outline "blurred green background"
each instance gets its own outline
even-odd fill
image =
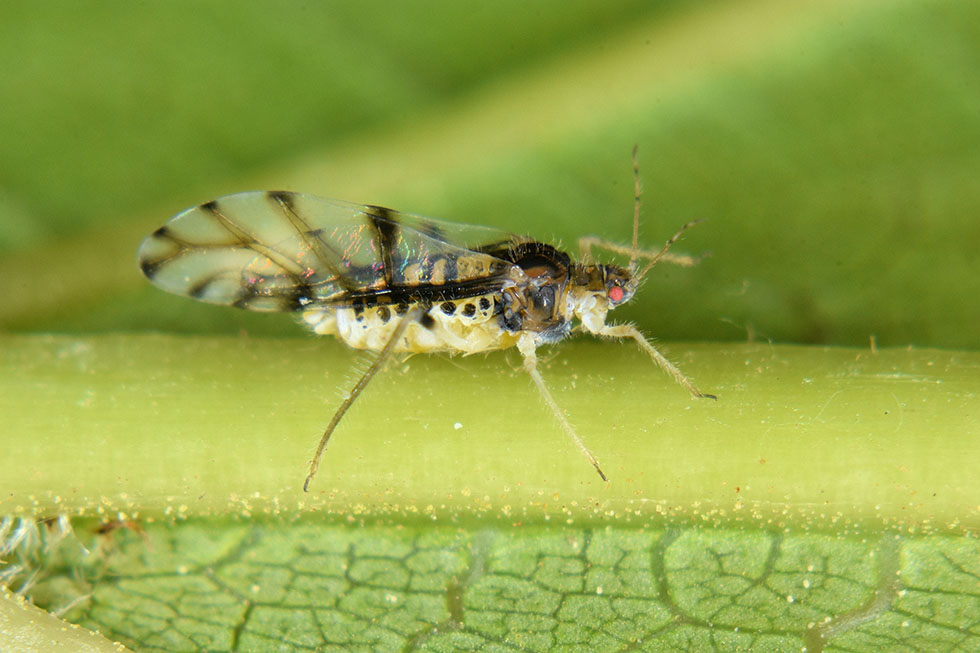
[[[661,266],[621,316],[663,340],[744,340],[865,345],[873,333],[880,344],[977,349],[980,331],[980,4],[965,1],[669,2],[557,0],[466,3],[430,0],[407,3],[321,2],[11,2],[0,8],[0,330],[58,332],[159,331],[303,334],[290,319],[202,305],[155,290],[136,269],[135,254],[141,238],[181,209],[226,193],[257,188],[284,188],[519,231],[571,247],[586,232],[628,242],[631,226],[631,148],[638,143],[646,195],[640,240],[654,248],[690,218],[706,218],[677,249],[712,255],[692,270]]]

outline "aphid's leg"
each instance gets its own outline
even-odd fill
[[[593,262],[591,247],[597,247],[615,253],[632,257],[630,258],[649,260],[655,259],[679,265],[683,267],[691,267],[697,264],[703,257],[665,252],[658,257],[659,251],[637,249],[593,236],[584,236],[579,239],[580,260],[586,262]]]
[[[534,382],[546,403],[552,411],[565,433],[573,442],[594,467],[603,481],[608,480],[601,469],[597,460],[578,435],[553,397],[537,369],[537,359],[533,337],[526,332],[520,338],[517,346],[524,358],[523,366]]]
[[[639,224],[642,189],[639,172],[638,153],[638,146],[634,146],[632,153],[634,192],[634,208],[632,242],[631,246],[625,246],[593,236],[580,237],[579,244],[580,261],[587,263],[593,263],[591,248],[595,246],[616,253],[630,256],[630,269],[635,267],[636,259],[645,259],[651,261],[650,267],[654,262],[662,260],[686,267],[694,266],[702,257],[692,257],[687,255],[671,254],[666,252],[685,230],[700,221],[689,222],[659,251],[643,250],[639,248]],[[645,271],[640,275],[641,279],[645,275]]]
[[[398,341],[403,335],[409,324],[419,318],[421,311],[416,308],[406,313],[394,330],[390,338],[366,372],[361,377],[350,392],[346,396],[323,433],[310,466],[309,473],[304,482],[303,489],[306,492],[319,467],[323,453],[330,437],[342,418],[373,377],[380,369],[393,352]]]
[[[647,352],[651,359],[678,383],[686,388],[694,397],[716,399],[716,396],[702,392],[672,363],[657,350],[642,334],[634,325],[603,325],[602,329],[598,331],[597,335],[614,338],[633,338],[641,348]]]

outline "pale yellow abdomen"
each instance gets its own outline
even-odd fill
[[[517,343],[517,335],[502,329],[495,315],[492,297],[488,295],[437,304],[431,307],[426,318],[409,324],[394,351],[418,353],[447,352],[467,354],[510,347]],[[402,317],[393,305],[382,305],[362,309],[344,308],[309,309],[302,314],[303,321],[319,334],[336,336],[353,348],[375,351],[380,351],[387,343]]]

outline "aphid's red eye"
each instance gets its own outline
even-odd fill
[[[618,286],[612,286],[608,292],[608,296],[611,301],[615,303],[622,301],[624,294],[622,287]]]

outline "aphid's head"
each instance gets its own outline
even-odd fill
[[[636,289],[633,272],[629,269],[614,265],[602,265],[598,267],[601,274],[601,291],[608,303],[609,307],[613,308],[631,299]]]
[[[571,312],[584,323],[589,331],[594,332],[604,323],[607,312],[630,300],[636,291],[636,285],[632,271],[628,268],[609,264],[590,265],[586,264],[575,264],[572,269],[569,297],[571,304]]]
[[[637,288],[633,271],[629,268],[607,264],[596,265],[576,264],[573,269],[572,284],[576,292],[580,297],[591,296],[593,301],[612,308],[624,303],[631,299]]]

